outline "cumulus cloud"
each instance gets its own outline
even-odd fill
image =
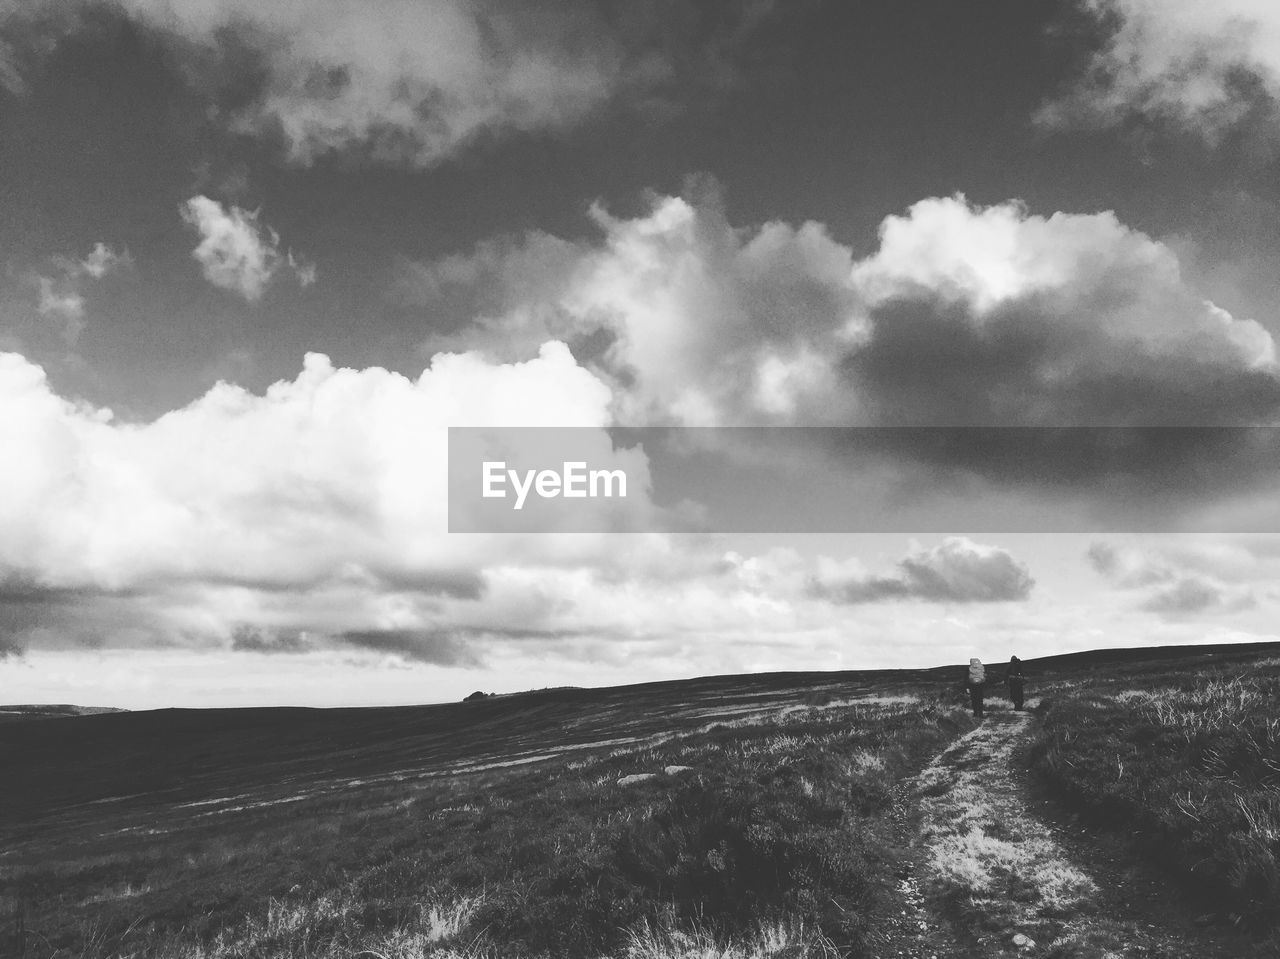
[[[838,421],[843,410],[821,409],[838,390],[837,361],[847,346],[847,327],[855,318],[856,292],[850,280],[852,257],[819,223],[792,226],[774,221],[754,230],[736,230],[726,219],[714,184],[702,179],[691,184],[692,198],[654,197],[649,213],[630,219],[615,217],[598,205],[591,212],[600,240],[576,243],[541,234],[481,245],[470,257],[451,257],[425,266],[410,275],[426,299],[444,284],[453,289],[472,282],[480,291],[478,323],[455,333],[453,341],[503,353],[526,354],[549,336],[588,344],[597,361],[595,368],[615,387],[615,415],[621,422],[696,425]]]
[[[295,274],[301,286],[307,287],[316,281],[316,267],[290,251],[280,252],[280,236],[273,230],[259,222],[259,211],[247,211],[233,205],[228,207],[202,194],[188,200],[180,209],[183,221],[198,232],[201,240],[191,255],[201,266],[204,277],[214,286],[237,293],[251,303],[260,300],[272,280],[283,266]]]
[[[1248,118],[1262,118],[1274,130],[1280,117],[1274,106],[1280,91],[1280,7],[1268,0],[1224,0],[1213,4],[1192,0],[1079,0],[1079,7],[1107,33],[1104,42],[1091,61],[1086,72],[1066,93],[1038,110],[1037,121],[1048,126],[1112,126],[1136,119],[1168,123],[1215,142],[1227,131]]]
[[[1187,282],[1171,247],[1123,224],[1111,213],[1040,215],[1014,201],[979,207],[959,196],[925,199],[881,223],[878,248],[861,259],[819,223],[736,226],[728,221],[714,184],[702,179],[680,197],[654,196],[646,212],[628,218],[593,209],[594,239],[569,240],[538,233],[484,242],[475,249],[406,270],[403,292],[434,311],[439,304],[477,319],[427,341],[430,349],[471,347],[506,361],[527,356],[549,337],[565,341],[613,390],[612,416],[622,424],[863,426],[910,428],[869,431],[852,439],[849,457],[879,457],[906,491],[979,483],[1080,500],[1082,510],[1141,529],[1196,519],[1189,505],[1234,502],[1240,511],[1273,488],[1280,452],[1275,431],[1247,428],[1275,423],[1280,409],[1280,372],[1271,335],[1255,320],[1236,317],[1205,299]]]
[[[380,369],[335,369],[324,356],[310,355],[297,379],[276,383],[262,396],[222,382],[190,405],[141,426],[117,423],[109,410],[67,401],[52,391],[41,369],[16,354],[0,354],[0,443],[6,451],[6,468],[0,475],[0,582],[21,586],[0,607],[0,630],[48,631],[86,643],[83,628],[135,642],[230,640],[236,627],[357,635],[428,628],[448,607],[474,605],[486,588],[485,575],[498,561],[536,566],[626,562],[627,550],[608,549],[604,537],[447,537],[447,425],[606,425],[609,391],[559,344],[548,344],[535,359],[519,364],[491,364],[474,355],[441,355],[415,380]],[[241,630],[240,646],[268,641]],[[637,473],[636,493],[643,493],[649,481]],[[613,446],[601,431],[604,456]]]
[[[962,537],[951,537],[932,549],[917,548],[900,562],[891,574],[876,574],[834,563],[827,563],[810,580],[809,588],[813,595],[838,603],[855,604],[892,600],[920,600],[932,602],[981,603],[1027,600],[1034,585],[1034,580],[1027,566],[1003,548],[978,543]]]
[[[866,298],[868,333],[865,343],[848,357],[843,369],[881,422],[969,425],[1177,425],[1266,422],[1274,419],[1280,400],[1274,342],[1260,323],[1235,317],[1203,299],[1183,281],[1176,256],[1167,246],[1121,224],[1113,213],[1034,215],[1015,202],[978,209],[957,198],[924,200],[882,223],[880,250],[854,267],[854,278]]]
[[[819,223],[732,226],[714,192],[701,184],[687,197],[655,197],[647,213],[624,219],[595,208],[598,241],[572,243],[539,233],[426,265],[416,273],[425,299],[442,286],[483,285],[479,322],[452,334],[455,342],[526,354],[547,337],[596,341],[596,369],[614,385],[616,418],[630,423],[1020,426],[1217,425],[1273,422],[1280,407],[1280,383],[1272,338],[1255,320],[1237,318],[1199,296],[1185,281],[1170,247],[1122,224],[1113,213],[1037,215],[1015,202],[976,207],[960,196],[922,200],[881,224],[879,249],[859,261]],[[525,289],[519,278],[537,270],[540,278]]]
[[[119,424],[110,411],[58,397],[39,368],[16,354],[0,354],[0,442],[8,452],[0,483],[0,633],[26,649],[173,647],[225,649],[240,656],[357,654],[366,660],[467,668],[532,656],[625,663],[640,655],[709,665],[705,644],[722,644],[749,665],[779,642],[834,638],[833,609],[851,601],[853,587],[845,582],[838,604],[808,589],[810,567],[793,556],[725,557],[711,537],[447,534],[447,425],[543,425],[599,427],[602,456],[610,452],[610,389],[559,344],[548,344],[530,361],[499,364],[475,354],[438,355],[417,379],[378,369],[336,369],[322,356],[310,355],[300,374],[257,395],[223,382],[191,404],[148,423]],[[914,551],[891,572],[861,586],[879,597],[982,604],[1029,590],[1029,576],[1000,550],[960,540]],[[646,492],[651,486],[632,450],[627,474]]]
[[[718,88],[740,82],[739,54],[781,5],[772,2],[679,5],[657,0],[597,3],[581,0],[508,3],[495,0],[320,0],[121,0],[113,6],[175,42],[178,58],[194,84],[210,90],[231,130],[280,140],[291,160],[304,165],[333,150],[377,162],[428,166],[483,138],[523,131],[561,130],[575,125],[608,103],[622,100],[650,113],[666,113],[692,89]],[[61,13],[63,29],[76,28],[65,0],[8,5],[10,22],[39,13]],[[77,9],[106,5],[99,0],[78,0]],[[6,72],[17,83],[16,66]]]
[[[402,578],[429,577],[454,569],[448,556],[466,556],[466,544],[443,548],[439,535],[445,524],[445,426],[449,425],[604,425],[609,391],[557,344],[549,344],[537,357],[523,364],[493,365],[471,355],[441,355],[415,380],[380,369],[335,369],[324,355],[310,354],[298,378],[275,384],[261,397],[223,382],[195,402],[141,427],[116,424],[110,411],[66,401],[52,392],[42,370],[15,354],[0,354],[1,429],[10,467],[0,479],[0,565],[48,585],[136,586],[173,576],[297,586],[328,576],[357,576],[355,569]]]

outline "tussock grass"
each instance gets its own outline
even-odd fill
[[[744,939],[727,941],[696,923],[685,929],[678,928],[669,920],[656,924],[646,921],[628,933],[624,954],[625,959],[836,959],[842,954],[831,940],[809,928],[800,919],[784,918],[760,924]]]
[[[1269,660],[1236,671],[1188,675],[1168,672],[1139,684],[1088,686],[1058,699],[1045,715],[1045,731],[1034,753],[1037,772],[1085,813],[1135,832],[1151,853],[1201,889],[1215,907],[1266,926],[1280,924],[1280,715],[1280,662]]]

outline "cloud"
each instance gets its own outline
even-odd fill
[[[283,254],[279,251],[280,237],[274,230],[259,222],[259,211],[247,211],[233,205],[228,208],[206,196],[198,195],[188,200],[180,209],[183,221],[198,232],[201,240],[191,255],[201,266],[204,277],[214,286],[237,293],[251,303],[260,300],[270,283],[283,266],[294,272],[301,286],[307,287],[316,281],[316,267],[289,251]]]
[[[1230,588],[1204,577],[1196,576],[1183,576],[1171,583],[1156,590],[1141,604],[1143,609],[1165,615],[1176,616],[1212,611],[1233,611],[1249,608],[1257,604],[1251,591],[1239,588]]]
[[[1234,317],[1198,296],[1183,280],[1176,256],[1167,246],[1121,224],[1113,213],[1034,215],[1015,202],[980,208],[955,198],[923,200],[882,224],[880,249],[853,269],[866,303],[867,339],[846,358],[843,371],[880,422],[970,425],[1174,425],[1251,423],[1273,421],[1280,404],[1274,341],[1260,324]]]
[[[287,654],[303,653],[312,650],[314,646],[307,634],[299,630],[272,630],[249,624],[240,624],[233,628],[231,634],[231,649],[238,652],[250,652],[268,654],[282,653]]]
[[[0,480],[0,567],[25,572],[46,585],[98,585],[115,589],[173,577],[302,586],[326,576],[356,576],[350,566],[407,580],[450,572],[449,556],[467,556],[466,542],[445,548],[438,535],[445,526],[445,428],[448,424],[603,425],[609,392],[559,345],[550,343],[535,359],[515,365],[493,365],[471,355],[441,355],[415,380],[381,369],[336,369],[321,355],[309,354],[298,378],[275,384],[261,397],[224,382],[188,406],[140,426],[117,424],[109,410],[68,402],[51,391],[42,370],[16,354],[0,354],[0,425],[9,464]]]
[[[649,116],[668,113],[699,90],[714,90],[741,83],[740,63],[752,40],[783,8],[772,0],[750,3],[720,2],[693,7],[657,0],[593,2],[589,0],[537,0],[513,4],[492,0],[317,0],[120,0],[115,8],[171,40],[175,57],[194,86],[207,90],[224,124],[232,130],[279,141],[292,162],[305,165],[332,151],[360,160],[415,166],[431,166],[482,140],[513,133],[569,129],[609,104],[622,102]],[[40,0],[10,9],[10,22],[33,22],[38,15],[61,14],[62,30],[77,28],[64,0]],[[104,4],[80,0],[79,10]]]
[[[13,46],[0,37],[0,88],[12,95],[16,96],[26,94],[27,88]],[[4,9],[0,7],[0,14],[4,13]]]
[[[0,632],[36,650],[184,647],[252,655],[314,656],[358,652],[357,661],[393,661],[459,668],[510,661],[513,655],[559,659],[625,658],[694,636],[792,629],[821,617],[790,608],[788,598],[744,593],[709,538],[656,535],[451,535],[447,533],[447,425],[598,426],[601,456],[609,456],[609,389],[558,344],[548,344],[530,361],[500,365],[475,354],[438,355],[417,379],[378,369],[336,369],[322,356],[310,355],[298,377],[273,384],[262,396],[223,382],[188,406],[148,423],[119,424],[109,411],[58,397],[37,366],[13,354],[0,355],[0,441],[10,453],[0,481],[0,585]],[[649,488],[642,453],[623,450],[636,490]]]
[[[314,284],[318,278],[318,271],[315,263],[290,250],[286,254],[285,263],[295,274],[300,287],[307,288]]]
[[[1275,132],[1280,115],[1274,107],[1280,91],[1280,8],[1268,0],[1226,0],[1208,4],[1190,0],[1079,0],[1078,7],[1107,34],[1084,74],[1064,94],[1040,107],[1036,120],[1047,127],[1114,126],[1137,120],[1166,124],[1197,134],[1212,143],[1243,122],[1260,119]]]
[[[243,624],[268,630],[303,629],[323,635],[352,631],[426,628],[451,608],[477,604],[485,573],[495,561],[555,566],[627,556],[600,537],[447,537],[447,425],[605,425],[609,391],[559,344],[548,344],[535,359],[519,364],[491,364],[474,355],[441,355],[415,380],[381,369],[335,369],[324,356],[309,355],[301,374],[258,395],[222,382],[190,405],[145,424],[118,424],[109,410],[64,400],[52,391],[42,370],[17,354],[0,354],[0,443],[6,451],[6,469],[0,473],[0,580],[23,583],[22,607],[44,610],[39,629],[97,621],[103,635],[119,634],[129,642],[211,641]],[[122,598],[134,611],[130,622],[116,620]]]
[[[1088,549],[1087,558],[1093,569],[1118,589],[1143,593],[1138,608],[1171,617],[1208,612],[1232,612],[1250,608],[1257,604],[1256,590],[1250,580],[1272,575],[1263,569],[1255,552],[1247,545],[1197,543],[1151,548],[1131,545],[1119,546],[1106,542],[1094,542]]]
[[[407,659],[440,665],[455,666],[477,666],[482,663],[474,644],[476,637],[467,637],[451,630],[400,629],[396,630],[376,630],[350,631],[341,635],[342,641],[357,648],[401,656]]]
[[[1028,599],[1035,582],[1027,566],[1002,548],[978,543],[962,537],[953,537],[930,549],[918,548],[898,563],[897,569],[889,575],[870,574],[858,569],[851,571],[836,564],[828,564],[810,579],[809,588],[813,595],[841,604],[857,604],[893,600],[920,600],[930,602],[982,603],[1017,601]]]
[[[690,182],[690,198],[654,196],[647,214],[624,220],[596,205],[590,214],[600,236],[596,242],[571,242],[540,233],[480,245],[470,256],[454,256],[427,264],[408,275],[425,303],[443,291],[455,297],[470,284],[478,293],[470,305],[480,318],[445,340],[505,355],[526,355],[548,336],[584,345],[599,373],[615,387],[615,417],[626,423],[668,422],[684,425],[821,422],[840,416],[840,409],[813,417],[838,387],[836,363],[848,345],[845,333],[856,312],[856,292],[850,280],[852,254],[816,222],[795,227],[775,222],[744,231],[728,224],[714,183],[704,178]]]
[[[41,316],[53,316],[66,320],[80,320],[84,314],[84,298],[77,292],[59,283],[54,278],[38,276],[39,296],[37,308]]]
[[[63,322],[62,335],[67,344],[74,347],[85,327],[84,319],[86,303],[83,291],[86,281],[100,281],[110,274],[133,267],[133,261],[128,251],[120,252],[102,242],[97,242],[84,260],[61,256],[52,259],[53,276],[36,274],[33,279],[38,290],[37,309],[40,315]]]
[[[1256,321],[1237,318],[1204,299],[1184,281],[1174,251],[1107,213],[1036,215],[1017,202],[975,207],[960,196],[924,199],[881,224],[879,249],[860,261],[820,223],[732,226],[714,190],[702,182],[685,197],[654,197],[648,212],[627,219],[594,209],[598,241],[571,242],[539,234],[479,246],[470,257],[455,256],[424,265],[415,275],[423,300],[475,284],[478,321],[451,334],[449,342],[525,356],[547,337],[597,344],[593,365],[615,390],[615,415],[627,423],[986,426],[1222,425],[1273,422],[1280,407],[1280,381],[1272,336]]]
[[[101,279],[108,274],[117,270],[132,266],[132,259],[127,251],[122,253],[118,252],[103,242],[97,242],[87,257],[78,263],[78,270],[84,274],[94,279]]]
[[[1272,492],[1280,451],[1274,431],[1248,428],[1276,423],[1280,412],[1280,373],[1272,337],[1257,321],[1232,315],[1203,297],[1185,278],[1174,250],[1105,212],[1036,214],[1014,201],[979,207],[961,196],[926,198],[881,223],[878,247],[861,259],[820,223],[730,224],[714,183],[693,180],[683,196],[653,196],[646,211],[628,218],[593,209],[594,237],[574,241],[539,232],[485,241],[473,250],[406,268],[399,294],[456,325],[426,341],[426,350],[471,348],[506,362],[529,356],[547,339],[563,340],[613,391],[612,415],[621,424],[926,427],[933,431],[871,430],[822,455],[881,458],[906,492],[978,483],[1061,502],[1075,496],[1082,511],[1132,530],[1197,519],[1190,506],[1244,501]]]

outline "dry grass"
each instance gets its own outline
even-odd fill
[[[625,959],[836,959],[841,953],[832,941],[820,933],[809,928],[799,919],[787,918],[762,923],[748,936],[738,940],[727,940],[696,924],[682,929],[667,921],[657,924],[646,922],[629,933],[624,953]]]
[[[1036,769],[1082,812],[1112,824],[1121,823],[1159,860],[1202,887],[1207,905],[1269,925],[1280,921],[1280,720],[1275,711],[1280,698],[1280,662],[1271,659],[1233,670],[1191,674],[1174,671],[1082,690],[1058,700],[1045,716],[1045,733],[1036,750]]]
[[[1006,775],[1014,737],[1007,728],[988,724],[968,735],[918,778],[923,815],[923,830],[928,844],[931,868],[942,897],[968,922],[984,929],[1004,931],[1021,930],[1046,938],[1065,921],[1092,911],[1096,886],[1030,818]]]

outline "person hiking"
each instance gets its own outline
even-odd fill
[[[1020,659],[1015,654],[1011,659],[1005,675],[1005,682],[1008,686],[1010,698],[1015,710],[1022,710],[1024,701],[1024,676]]]
[[[966,679],[966,686],[969,691],[973,714],[977,718],[984,718],[985,669],[979,658],[971,658]]]

